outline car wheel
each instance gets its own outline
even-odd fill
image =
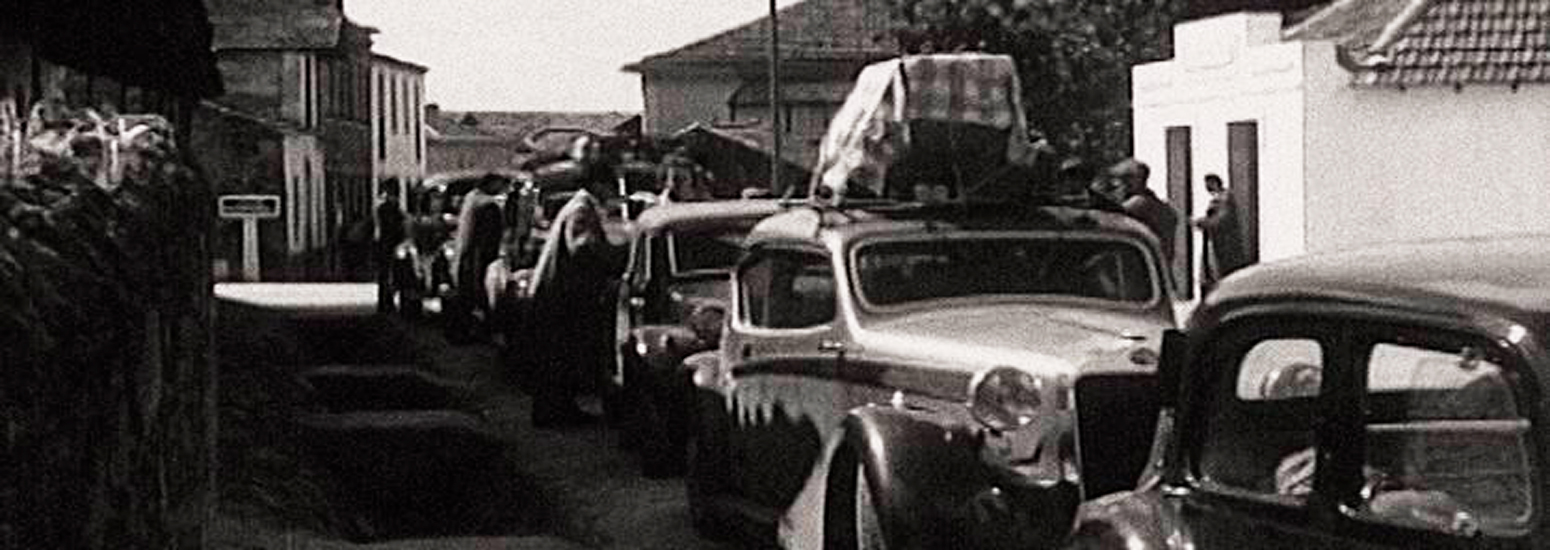
[[[675,383],[662,373],[647,373],[653,379],[639,389],[640,405],[638,417],[642,436],[641,461],[643,473],[647,478],[662,479],[683,475],[685,468],[685,439],[681,434],[686,431],[683,422],[674,412],[679,404],[673,402],[679,393],[668,385]]]
[[[878,550],[887,548],[871,487],[866,478],[864,467],[851,451],[841,448],[831,465],[825,500],[824,531],[824,546],[826,550]]]

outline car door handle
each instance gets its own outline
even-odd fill
[[[818,345],[819,352],[841,352],[845,350],[845,345],[842,341],[830,339],[821,339]]]

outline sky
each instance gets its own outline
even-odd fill
[[[429,68],[426,78],[427,101],[449,110],[639,111],[642,107],[639,75],[621,71],[622,67],[649,55],[664,52],[765,17],[769,9],[769,0],[344,0],[346,15],[358,24],[376,28],[374,51]],[[800,0],[777,0],[782,8]]]

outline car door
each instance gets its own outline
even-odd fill
[[[1189,440],[1190,490],[1170,496],[1180,501],[1181,519],[1191,526],[1198,548],[1329,548],[1333,542],[1328,533],[1328,497],[1319,492],[1327,483],[1323,466],[1331,449],[1323,427],[1340,403],[1333,397],[1343,367],[1342,334],[1337,324],[1302,317],[1275,317],[1227,327],[1204,348],[1194,372],[1206,373],[1198,388],[1205,394],[1189,414],[1185,435]]]
[[[826,250],[813,246],[758,246],[740,264],[735,279],[737,290],[731,329],[723,340],[722,353],[732,379],[726,387],[734,426],[729,434],[731,471],[738,472],[738,491],[753,501],[774,510],[783,510],[792,502],[820,453],[821,434],[837,427],[844,403],[844,391],[835,381],[841,332],[836,321],[835,277],[832,261]]]
[[[1352,548],[1526,548],[1540,513],[1533,466],[1535,457],[1531,413],[1533,398],[1523,386],[1527,371],[1518,353],[1489,339],[1440,328],[1372,323],[1351,323],[1354,369],[1352,399],[1360,405],[1349,409],[1354,413],[1340,417],[1350,425],[1342,431],[1353,435],[1339,443],[1348,447],[1345,477],[1361,481],[1342,486],[1337,530]]]

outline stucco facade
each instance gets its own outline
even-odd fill
[[[408,204],[408,190],[424,178],[426,171],[425,141],[422,117],[424,112],[424,67],[381,55],[374,55],[371,72],[371,145],[373,162],[372,197],[381,193],[381,184],[389,179],[398,180],[398,204]]]
[[[1550,231],[1550,219],[1541,214],[1550,204],[1550,155],[1550,87],[1493,85],[1394,87],[1365,86],[1339,61],[1336,43],[1322,40],[1284,41],[1281,16],[1273,13],[1236,13],[1176,25],[1174,59],[1136,66],[1132,73],[1135,156],[1153,166],[1151,187],[1190,218],[1204,213],[1209,200],[1201,179],[1210,172],[1223,176],[1231,187],[1244,186],[1257,213],[1255,245],[1261,261],[1383,242],[1528,231]],[[1199,232],[1191,236],[1192,273],[1198,273],[1201,249]]]

